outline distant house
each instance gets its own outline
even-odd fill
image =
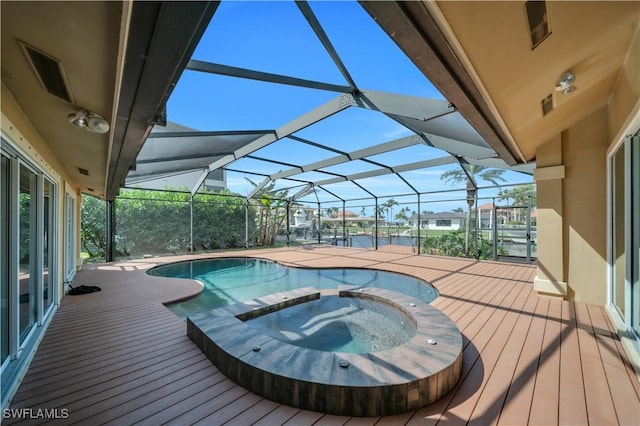
[[[525,210],[514,208],[505,208],[498,205],[496,213],[496,221],[499,226],[507,224],[509,222],[526,222],[526,217]],[[494,209],[493,203],[487,203],[478,206],[478,226],[482,229],[490,229],[492,228]],[[530,217],[531,215],[531,221],[535,223],[537,216],[537,212],[534,206],[531,210]]]
[[[420,215],[420,228],[428,230],[452,230],[465,229],[466,214],[457,212],[439,212],[437,213],[425,213]],[[418,215],[413,215],[407,221],[408,225],[415,228],[418,222]]]

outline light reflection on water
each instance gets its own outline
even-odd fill
[[[261,329],[263,333],[282,341],[299,346],[318,350],[336,352],[367,353],[386,350],[402,344],[409,340],[415,335],[416,329],[415,323],[403,312],[386,303],[368,299],[332,296],[324,296],[319,299],[306,302],[248,320],[247,324]]]
[[[268,260],[249,258],[220,258],[182,262],[159,266],[148,271],[149,274],[158,276],[196,279],[204,284],[204,291],[199,295],[186,301],[167,305],[175,314],[182,318],[195,313],[209,310],[283,291],[306,287],[314,287],[318,289],[335,289],[342,284],[366,287],[382,288],[406,294],[429,303],[437,297],[435,289],[423,280],[400,274],[365,269],[345,268],[318,269],[304,268],[290,268]]]

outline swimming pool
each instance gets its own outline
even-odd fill
[[[319,289],[337,289],[339,285],[381,288],[405,294],[428,303],[434,300],[438,294],[434,287],[422,280],[401,274],[367,269],[343,268],[318,269],[296,268],[289,267],[267,260],[254,258],[234,257],[212,259],[196,260],[163,265],[150,269],[148,273],[156,276],[197,279],[205,286],[203,292],[194,298],[166,305],[170,310],[183,319],[189,315],[279,292],[306,287],[313,287]]]
[[[423,280],[397,273],[353,268],[310,269],[287,267],[272,261],[254,258],[233,257],[190,261],[159,266],[148,271],[149,275],[194,279],[204,284],[203,292],[191,299],[167,305],[177,315],[186,319],[187,335],[224,375],[248,390],[279,403],[309,410],[348,416],[377,416],[397,414],[420,408],[439,399],[454,387],[462,373],[462,337],[456,325],[445,315],[429,303],[438,296],[435,288]]]

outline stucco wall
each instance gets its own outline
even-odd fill
[[[575,301],[602,305],[606,303],[607,269],[606,236],[607,225],[606,153],[609,143],[608,112],[607,107],[603,107],[592,115],[562,133],[562,156],[565,167],[565,178],[563,182],[563,219],[564,261],[565,275],[568,285],[575,293]]]
[[[640,111],[640,28],[639,28],[632,44],[626,61],[621,71],[609,104],[609,127],[610,131],[609,138],[611,144],[615,143],[623,137],[623,133],[628,126],[627,125]]]

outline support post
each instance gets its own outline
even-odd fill
[[[418,209],[417,216],[417,243],[416,252],[419,256],[421,253],[421,198],[419,193],[418,192],[417,199],[418,197],[417,208]]]
[[[375,202],[375,220],[374,225],[375,229],[374,240],[374,249],[378,251],[378,198],[374,196]]]
[[[317,213],[318,211],[317,218],[317,236],[318,244],[321,244],[321,205],[319,201],[317,204],[318,206],[318,208]]]
[[[106,241],[106,249],[105,258],[106,262],[111,262],[115,261],[115,200],[107,200],[106,203],[106,210],[105,208],[106,215],[105,219],[106,223],[106,231],[105,235]]]
[[[249,248],[249,228],[248,224],[249,220],[249,199],[246,200],[245,211],[245,248]]]
[[[495,198],[493,198],[492,201],[492,225],[491,225],[493,229],[493,260],[497,260],[498,258],[498,241],[497,218],[496,220],[497,215],[497,211],[495,203]]]
[[[190,253],[194,253],[194,247],[193,228],[194,206],[194,198],[193,194],[190,194]]]
[[[526,225],[527,229],[526,234],[526,257],[527,263],[531,263],[531,244],[532,240],[531,229],[531,196],[528,196],[527,219]]]
[[[287,200],[286,207],[286,246],[289,247],[290,245],[290,208],[291,202],[288,198]]]
[[[346,209],[346,203],[344,199],[342,202],[343,206],[342,211],[342,236],[343,246],[347,245],[346,244],[346,215],[345,217]]]

